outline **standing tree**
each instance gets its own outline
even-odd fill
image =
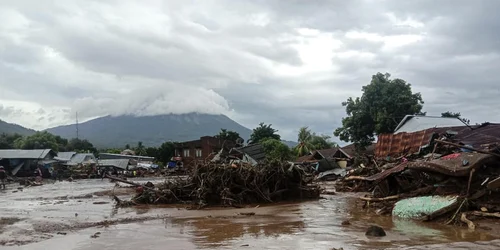
[[[280,141],[280,140],[272,138],[266,138],[262,140],[261,139],[260,143],[262,146],[266,156],[266,159],[270,161],[280,161],[290,160],[292,157],[292,152],[290,148],[285,144]]]
[[[18,138],[14,143],[15,147],[21,149],[51,149],[57,152],[66,150],[66,146],[69,142],[67,140],[44,131],[45,132],[38,132],[30,136]]]
[[[70,151],[83,152],[89,152],[94,154],[95,156],[98,152],[98,150],[94,147],[92,143],[85,139],[74,138],[70,140],[69,140],[66,150]]]
[[[339,146],[336,143],[331,141],[331,137],[327,135],[316,135],[314,132],[313,135],[311,142],[310,142],[312,146],[315,150],[327,149],[335,147]]]
[[[139,141],[136,148],[134,150],[136,154],[137,155],[142,156],[146,154],[146,150],[142,142],[140,141]]]
[[[239,133],[233,131],[229,131],[226,129],[221,129],[221,130],[218,135],[214,136],[224,141],[228,141],[235,142],[242,138],[240,137]]]
[[[362,96],[355,99],[351,97],[341,104],[346,107],[346,112],[348,116],[342,119],[342,127],[336,129],[334,135],[347,142],[354,142],[357,148],[364,148],[372,143],[375,135],[386,133],[392,133],[400,121],[407,115],[422,114],[423,102],[421,94],[412,92],[411,85],[401,79],[390,79],[390,74],[378,73],[372,76],[371,84],[362,87]]]
[[[331,148],[337,146],[337,144],[330,141],[331,136],[325,135],[318,135],[310,130],[308,127],[303,127],[299,129],[298,140],[299,144],[295,147],[295,151],[298,157],[308,154],[311,150],[318,150]]]
[[[15,148],[15,141],[21,138],[23,138],[23,136],[19,134],[9,134],[3,133],[1,134],[0,135],[0,149],[11,149]]]
[[[314,150],[313,146],[311,142],[313,139],[313,135],[308,127],[302,127],[299,129],[298,138],[298,144],[295,149],[298,157],[308,154],[311,150]]]
[[[253,144],[258,143],[264,140],[269,138],[274,139],[280,141],[281,139],[280,135],[275,132],[279,131],[272,128],[272,124],[266,125],[264,123],[260,123],[258,127],[253,129],[253,133],[251,135],[249,140],[248,141],[249,144]]]
[[[172,142],[164,142],[158,149],[157,155],[156,157],[157,161],[162,162],[165,166],[169,160],[174,156],[175,152],[175,144]]]

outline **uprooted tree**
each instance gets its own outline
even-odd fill
[[[390,73],[373,75],[370,84],[362,87],[362,96],[354,99],[351,97],[341,104],[346,108],[347,117],[342,118],[342,127],[338,128],[334,131],[334,135],[347,142],[353,142],[359,150],[371,144],[374,140],[376,135],[384,133],[392,133],[402,119],[407,115],[411,115],[422,114],[423,102],[421,94],[412,92],[411,85],[402,79],[390,79]]]
[[[462,118],[460,112],[453,112],[447,111],[443,113],[441,113],[441,117],[452,118],[457,118],[459,119],[466,124],[469,124],[470,122],[470,120],[465,118]]]

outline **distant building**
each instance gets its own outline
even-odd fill
[[[55,162],[54,158],[57,154],[53,150],[49,149],[22,150],[15,149],[13,150],[10,149],[8,150],[0,150],[0,165],[4,166],[8,172],[15,176],[22,177],[29,176],[33,176],[33,170],[38,167],[44,167],[46,168]]]
[[[197,140],[182,142],[174,144],[176,157],[181,157],[184,164],[189,164],[195,162],[201,162],[207,160],[209,160],[213,157],[223,148],[230,149],[235,146],[235,142],[226,141],[215,137],[209,136],[205,136]]]

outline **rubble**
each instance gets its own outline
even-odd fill
[[[108,176],[110,178],[139,187],[138,194],[129,201],[123,201],[114,196],[118,206],[128,206],[142,204],[191,204],[201,208],[208,206],[228,206],[239,207],[246,204],[259,203],[269,203],[288,200],[307,199],[315,199],[319,198],[321,190],[318,184],[311,184],[314,176],[301,166],[287,163],[269,163],[252,166],[244,164],[240,165],[232,164],[211,164],[199,166],[186,178],[180,178],[176,180],[154,185],[150,183],[146,185],[142,185]]]
[[[486,124],[474,128],[460,129],[458,133],[452,131],[440,129],[441,134],[425,134],[429,141],[421,140],[417,142],[411,141],[411,150],[403,146],[402,142],[389,148],[386,140],[380,143],[385,149],[377,149],[378,155],[377,160],[348,171],[345,177],[341,177],[336,184],[336,191],[359,192],[370,192],[359,199],[365,202],[366,207],[370,206],[385,209],[395,217],[406,219],[417,219],[426,221],[441,219],[448,223],[464,223],[471,229],[475,228],[473,220],[482,217],[496,218],[500,213],[500,153],[499,149],[500,137],[492,124]],[[402,136],[385,135],[379,138],[391,139]],[[414,134],[407,134],[402,137],[414,138]],[[387,156],[381,156],[383,152],[391,154]],[[415,132],[415,134],[424,134],[421,132]]]

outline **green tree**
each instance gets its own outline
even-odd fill
[[[12,149],[16,148],[15,143],[15,141],[23,137],[22,135],[18,134],[11,134],[3,133],[1,134],[0,135],[0,149]]]
[[[453,112],[447,111],[443,113],[441,113],[441,117],[450,118],[457,118],[459,119],[466,124],[470,124],[470,120],[465,118],[462,118],[460,112]]]
[[[272,161],[284,161],[293,159],[292,154],[292,150],[285,144],[280,141],[280,140],[272,138],[268,138],[261,140],[260,143],[262,146],[266,155],[267,160]]]
[[[66,146],[66,150],[70,151],[83,152],[89,152],[95,154],[99,153],[98,152],[98,151],[94,146],[94,145],[87,140],[85,139],[73,138],[68,141],[68,145]]]
[[[353,142],[359,150],[371,144],[376,135],[384,133],[392,133],[401,119],[408,115],[422,114],[423,102],[421,93],[413,93],[410,84],[401,79],[390,79],[390,74],[378,73],[372,76],[371,84],[362,87],[362,96],[355,99],[351,97],[341,104],[346,108],[347,117],[342,118],[342,127],[338,128],[334,131],[334,135],[347,142]]]
[[[110,148],[106,149],[103,149],[98,152],[102,153],[118,154],[120,154],[122,151],[122,149],[116,148]]]
[[[272,124],[266,125],[264,123],[260,123],[258,127],[253,129],[253,133],[251,135],[249,140],[248,141],[249,144],[253,144],[258,143],[268,138],[273,139],[280,141],[281,139],[280,135],[276,133],[279,131],[272,128]]]
[[[157,152],[157,156],[155,157],[157,161],[162,162],[165,166],[169,160],[170,161],[173,156],[174,156],[175,150],[175,144],[172,142],[165,142],[159,147]]]
[[[239,133],[225,129],[221,129],[221,130],[218,135],[215,135],[215,137],[220,139],[224,141],[228,141],[235,142],[242,138],[240,137]]]
[[[310,142],[312,146],[315,150],[327,149],[335,147],[339,146],[336,143],[331,141],[331,136],[325,135],[317,135],[314,133]]]
[[[158,156],[158,150],[159,152],[158,148],[154,147],[147,147],[145,150],[145,152],[146,156],[155,157],[155,160]]]
[[[38,132],[30,136],[18,138],[14,143],[16,148],[23,149],[51,149],[57,151],[57,152],[66,150],[66,146],[69,142],[67,140],[62,138],[59,136],[55,136],[45,131],[43,132]]]
[[[294,150],[298,157],[308,154],[310,151],[315,150],[326,149],[331,148],[337,146],[337,144],[330,141],[331,137],[327,135],[318,135],[310,130],[308,127],[303,127],[299,129],[298,138],[298,144]]]
[[[130,149],[130,145],[128,144],[126,144],[125,147],[125,149]]]
[[[145,155],[146,153],[145,146],[144,148],[143,142],[139,141],[135,149],[134,150],[136,154],[136,155],[141,156]]]
[[[298,157],[308,154],[310,151],[314,150],[314,146],[312,145],[313,135],[308,127],[302,127],[299,129],[298,138],[298,145],[297,145],[295,150],[297,154]]]

